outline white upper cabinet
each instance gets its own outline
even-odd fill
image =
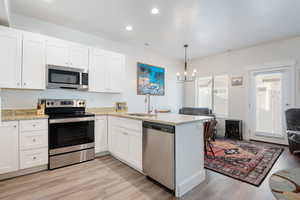
[[[48,64],[60,66],[68,66],[69,64],[69,51],[67,43],[65,41],[52,39],[47,39],[46,44],[46,63]]]
[[[22,49],[22,36],[21,32],[15,30],[10,28],[0,26],[0,88],[20,88],[21,86],[21,81]]]
[[[24,33],[23,38],[23,54],[22,77],[22,88],[29,89],[45,89],[45,70],[46,66],[45,61],[45,40],[41,35],[28,33]]]
[[[105,92],[105,79],[106,73],[107,59],[106,52],[102,50],[98,49],[92,49],[90,50],[89,65],[89,91],[94,92]]]
[[[47,39],[46,44],[46,63],[49,64],[53,65],[70,67],[84,69],[88,70],[88,48],[84,46],[62,40],[54,39],[50,38],[52,39]]]
[[[107,74],[106,79],[105,88],[108,92],[121,93],[122,91],[122,84],[123,80],[122,77],[124,77],[125,56],[120,54],[109,52],[107,57],[108,61],[107,68]]]
[[[122,82],[124,74],[125,62],[125,56],[120,54],[98,49],[92,49],[90,52],[89,75],[89,85],[90,91],[95,92],[119,93],[123,92],[122,91]]]
[[[80,45],[75,44],[71,44],[69,47],[69,63],[71,67],[84,69],[88,70],[88,57],[89,53],[88,48]]]
[[[13,121],[11,122],[2,122],[2,126],[0,126],[0,174],[2,174],[10,172],[17,171],[19,167],[19,158],[18,151],[19,153],[18,142],[18,123],[17,121]]]

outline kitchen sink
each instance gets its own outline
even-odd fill
[[[129,113],[127,114],[131,116],[144,117],[153,117],[157,115],[155,114],[141,113]]]

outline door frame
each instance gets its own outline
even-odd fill
[[[295,107],[296,101],[296,61],[285,61],[281,62],[276,62],[258,65],[254,65],[247,68],[248,70],[247,76],[248,76],[247,100],[248,102],[247,110],[248,131],[248,138],[251,140],[256,140],[258,141],[274,143],[286,145],[288,144],[287,137],[284,133],[284,138],[280,138],[264,136],[255,136],[254,131],[255,126],[254,128],[255,123],[253,120],[252,104],[253,98],[253,93],[252,89],[253,84],[251,78],[252,80],[252,75],[255,73],[272,71],[289,70],[290,70],[291,74],[291,91],[290,106],[288,107]]]

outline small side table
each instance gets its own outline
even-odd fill
[[[225,120],[225,137],[227,138],[234,139],[243,140],[243,133],[242,120]]]

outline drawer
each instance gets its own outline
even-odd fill
[[[21,132],[19,137],[20,139],[20,148],[21,150],[25,150],[39,148],[48,147],[48,131],[46,130],[42,131],[25,132]]]
[[[129,130],[133,130],[138,132],[142,132],[142,121],[140,120],[129,119],[125,118],[117,117],[110,117],[109,120],[109,125],[127,129]]]
[[[24,120],[20,121],[20,132],[29,131],[47,130],[48,130],[48,121],[47,119],[43,119],[41,120]]]
[[[24,169],[38,166],[48,164],[48,148],[42,148],[40,149],[30,150],[26,150],[20,151],[20,169]]]

